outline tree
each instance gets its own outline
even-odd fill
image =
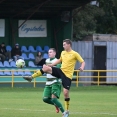
[[[98,0],[99,4],[99,7],[93,6],[92,6],[89,4],[88,4],[79,12],[73,17],[73,33],[76,40],[79,39],[84,39],[82,38],[88,35],[90,35],[94,33],[107,34],[111,33],[112,34],[117,34],[117,0]],[[79,9],[75,9],[73,12],[73,15],[77,10]]]
[[[96,17],[103,16],[104,14],[103,10],[98,8],[99,7],[92,6],[89,4],[87,5],[79,12],[73,17],[73,31],[74,35],[77,39],[81,39],[87,35],[90,35],[96,32],[96,26],[97,22]],[[79,9],[75,9],[73,13],[77,11]]]
[[[100,17],[101,16],[97,17],[97,24],[96,33],[103,33],[106,34],[104,33],[109,34],[116,34],[117,26],[117,15],[116,11],[117,13],[117,8],[116,4],[117,2],[116,2],[113,0],[99,0],[100,4],[100,9],[103,9],[104,13],[104,15]]]

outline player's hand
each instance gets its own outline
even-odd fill
[[[78,69],[82,72],[84,69],[81,67]]]

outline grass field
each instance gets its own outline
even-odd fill
[[[62,117],[62,115],[61,113],[57,114],[56,115],[54,106],[48,105],[42,102],[42,95],[43,89],[41,88],[0,88],[0,117]],[[117,87],[111,86],[103,86],[99,87],[87,87],[71,88],[71,92],[70,94],[71,98],[70,107],[70,116],[68,117],[114,117],[112,116],[117,117]],[[63,104],[64,104],[64,101],[63,94],[61,94],[61,98],[60,99]]]

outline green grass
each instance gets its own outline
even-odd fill
[[[42,95],[43,89],[39,88],[0,88],[0,117],[62,117],[62,115],[61,113],[57,114],[56,115],[55,110],[54,106],[49,105],[44,103],[42,100]],[[117,117],[117,87],[109,86],[103,86],[99,87],[87,87],[71,88],[70,93],[71,100],[70,103],[70,116],[68,117],[114,117],[112,116]],[[61,95],[60,101],[64,104],[63,92]]]

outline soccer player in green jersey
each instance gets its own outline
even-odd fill
[[[55,106],[56,107],[56,111],[58,114],[59,110],[63,113],[63,116],[65,112],[63,107],[61,103],[60,103],[58,99],[59,99],[61,91],[61,86],[60,79],[59,79],[55,77],[50,74],[46,74],[46,77],[47,79],[43,94],[43,100],[44,102]],[[56,50],[54,48],[50,48],[48,52],[49,57],[50,58],[46,59],[45,64],[48,65],[53,63],[58,59],[54,57],[57,55],[56,54]],[[61,66],[61,64],[58,64],[55,66],[54,67],[60,68]],[[31,76],[35,77],[37,77],[37,75],[35,76],[35,73]],[[28,76],[24,76],[24,78],[26,77]]]

